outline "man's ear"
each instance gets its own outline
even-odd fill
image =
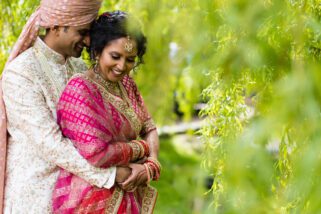
[[[54,35],[59,36],[60,32],[60,27],[58,26],[52,26],[54,27],[50,27],[49,31],[54,34]]]

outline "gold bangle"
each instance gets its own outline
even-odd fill
[[[130,142],[129,144],[132,149],[132,153],[133,151],[131,161],[134,161],[138,159],[140,155],[141,151],[140,150],[139,144],[138,146],[137,143],[134,142]]]
[[[137,140],[134,140],[130,142],[136,143],[139,147],[140,149],[139,159],[143,158],[145,155],[145,151],[144,147],[141,142]]]
[[[162,167],[159,161],[156,159],[152,157],[149,157],[146,159],[152,162],[156,165],[157,165],[157,166],[159,169],[160,172],[162,169]]]

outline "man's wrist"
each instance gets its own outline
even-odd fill
[[[111,167],[107,169],[109,170],[109,171],[106,182],[105,183],[103,186],[103,188],[105,188],[109,189],[114,186],[115,182],[116,174],[116,167]]]

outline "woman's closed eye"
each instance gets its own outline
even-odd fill
[[[130,63],[134,63],[135,61],[135,57],[133,58],[127,58],[126,61]]]
[[[111,55],[112,59],[117,60],[121,59],[120,58],[120,56],[118,55]]]

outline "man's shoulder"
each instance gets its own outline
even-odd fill
[[[23,52],[13,60],[6,66],[4,74],[7,72],[13,71],[16,72],[23,74],[29,74],[29,73],[34,71],[36,64],[36,59],[34,54],[32,48],[30,48]]]
[[[77,73],[84,73],[88,68],[88,67],[84,61],[80,58],[76,58],[72,57],[71,56],[70,61],[74,69],[74,72]]]

